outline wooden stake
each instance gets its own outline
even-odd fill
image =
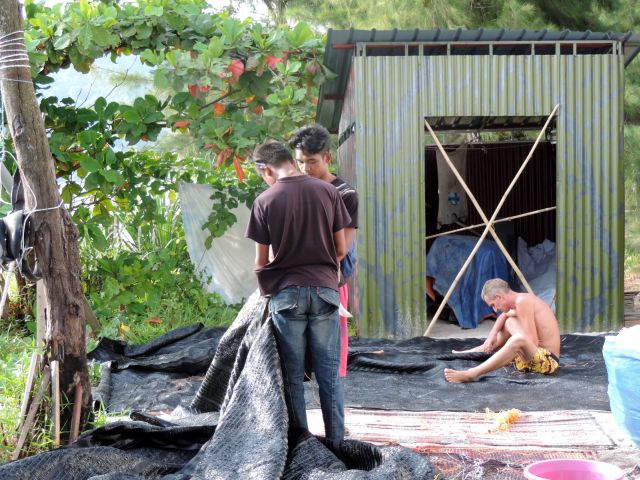
[[[41,403],[45,394],[49,387],[51,379],[51,375],[49,367],[47,365],[44,370],[44,375],[43,380],[31,405],[24,424],[19,432],[19,437],[14,451],[11,456],[11,460],[15,460],[18,459],[24,445],[29,432],[33,426]]]
[[[488,220],[483,210],[480,206],[475,197],[458,171],[439,141],[428,122],[425,119],[425,124],[432,136],[445,160],[458,180],[472,202],[485,224],[488,224]],[[500,239],[491,224],[489,231],[510,265],[529,293],[533,293],[533,292],[526,279]],[[536,144],[530,153],[537,147],[537,141]],[[439,312],[436,313],[435,319],[439,316]]]
[[[76,383],[75,387],[74,404],[72,414],[72,427],[69,439],[69,443],[73,442],[78,439],[79,434],[80,418],[82,410],[83,387],[81,383]]]
[[[440,142],[429,124],[425,118],[425,124],[445,159],[448,163],[454,174],[465,190],[476,207],[482,219],[486,224],[485,228],[469,256],[449,288],[442,302],[439,306],[424,335],[429,336],[438,318],[452,294],[454,289],[473,259],[482,242],[490,232],[503,253],[529,292],[533,293],[526,280],[498,237],[493,228],[493,224],[508,195],[511,191],[527,165],[533,154],[551,120],[559,108],[559,104],[557,104],[547,119],[528,155],[520,167],[495,209],[491,219],[488,219],[480,207],[472,193],[444,150]]]
[[[2,294],[0,298],[0,317],[2,316],[8,296],[9,289],[10,283],[10,277],[14,270],[16,265],[15,261],[10,263],[7,272],[7,276],[4,282]]]
[[[30,365],[28,374],[22,399],[19,421],[17,430],[20,430],[25,419],[31,398],[35,376],[37,370],[40,362],[40,358],[38,352],[33,352],[31,356]]]
[[[538,210],[503,218],[495,221],[494,224],[508,221],[535,215],[536,214],[543,213],[555,210],[558,208],[554,206]],[[486,224],[482,223],[444,232],[432,235],[425,237],[426,240],[457,233],[463,231],[471,230],[477,228],[486,226]]]
[[[52,413],[54,436],[54,443],[55,447],[60,447],[60,393],[59,370],[59,363],[56,359],[51,362],[52,392]]]

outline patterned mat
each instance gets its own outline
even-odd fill
[[[613,448],[620,445],[608,428],[604,427],[599,420],[602,412],[580,410],[576,411],[523,412],[515,422],[504,431],[496,431],[496,422],[482,413],[430,411],[420,412],[389,410],[373,410],[346,408],[345,415],[348,438],[375,443],[397,443],[414,449],[436,445],[462,447],[532,447],[536,449],[556,449],[595,450]],[[310,431],[315,434],[323,435],[323,424],[320,409],[307,411]]]
[[[520,480],[524,479],[523,471],[526,466],[538,461],[564,458],[565,459],[582,459],[597,460],[596,452],[589,451],[537,450],[533,451],[527,450],[512,450],[508,449],[444,447],[436,446],[414,449],[424,455],[433,463],[447,480],[466,480],[471,479],[494,480]]]

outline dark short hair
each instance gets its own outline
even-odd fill
[[[274,140],[267,140],[267,141],[257,146],[254,150],[252,157],[252,161],[259,167],[263,167],[268,165],[274,167],[278,167],[287,162],[295,164],[290,150],[281,142]]]
[[[300,150],[306,155],[312,155],[330,150],[331,144],[330,134],[326,128],[318,124],[314,124],[305,126],[296,131],[288,143],[291,148]]]

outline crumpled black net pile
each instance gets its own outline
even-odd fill
[[[270,320],[266,319],[266,301],[255,294],[247,301],[235,322],[220,341],[220,346],[199,391],[193,399],[191,422],[185,421],[188,417],[173,421],[155,419],[143,414],[136,414],[137,421],[123,421],[107,425],[85,434],[73,445],[0,466],[0,480],[126,480],[159,479],[167,480],[258,479],[433,479],[438,473],[427,459],[408,449],[397,446],[379,447],[361,442],[348,440],[336,445],[303,431],[290,430],[277,347]],[[211,423],[215,416],[197,413],[217,410],[219,405],[218,423]]]

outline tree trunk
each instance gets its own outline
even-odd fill
[[[26,211],[35,210],[31,217],[35,240],[34,248],[42,273],[41,298],[43,302],[39,308],[46,326],[44,334],[46,364],[58,359],[60,366],[60,387],[64,409],[60,420],[67,438],[70,428],[76,387],[82,385],[82,404],[81,425],[87,417],[91,397],[86,358],[86,336],[85,300],[82,288],[77,229],[61,202],[54,170],[54,165],[44,127],[42,116],[37,103],[29,69],[15,65],[28,63],[8,61],[7,56],[16,54],[15,50],[25,50],[20,6],[18,0],[0,0],[0,61],[3,67],[0,71],[0,83],[7,122],[14,144],[18,166],[23,180]],[[14,45],[6,45],[9,38]]]

